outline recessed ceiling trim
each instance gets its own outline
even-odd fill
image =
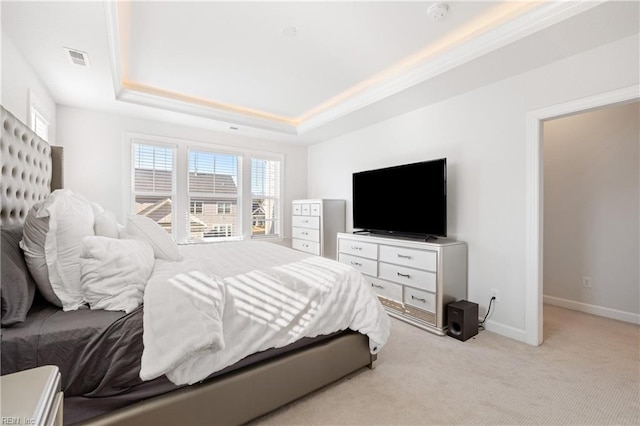
[[[118,27],[117,10],[117,2],[106,0],[103,3],[105,10],[107,37],[112,80],[116,99],[117,99],[123,90],[122,81],[121,76],[123,76],[121,58],[121,47],[120,35]]]
[[[303,134],[313,129],[393,95],[498,49],[534,33],[585,11],[604,2],[602,1],[592,1],[590,2],[551,2],[537,7],[524,14],[482,34],[470,37],[460,45],[454,46],[444,46],[431,52],[426,50],[422,52],[423,58],[412,67],[407,67],[403,73],[391,78],[378,78],[379,82],[337,104],[333,107],[307,118],[301,118],[297,129],[299,134]]]
[[[330,99],[298,117],[290,118],[251,109],[237,105],[232,105],[150,87],[139,83],[126,81],[126,62],[123,55],[127,46],[127,34],[120,33],[119,20],[129,20],[129,11],[118,2],[105,1],[113,83],[116,99],[124,101],[256,128],[284,133],[290,135],[301,135],[315,128],[386,98],[543,29],[603,3],[603,1],[567,2],[528,2],[512,9],[512,15],[477,23],[475,28],[467,28],[466,33],[454,35],[447,41],[431,46],[385,71]]]
[[[297,131],[295,126],[278,121],[255,117],[248,115],[197,104],[188,101],[176,99],[150,92],[141,91],[136,85],[134,90],[127,88],[128,84],[124,81],[122,90],[115,96],[117,100],[191,115],[207,118],[226,123],[253,127],[259,129],[268,130],[290,135],[296,135]]]
[[[255,119],[262,119],[277,122],[294,126],[295,122],[291,119],[284,117],[244,107],[231,104],[214,101],[209,99],[176,92],[135,82],[123,81],[122,86],[129,91],[144,93],[185,103],[192,104],[218,111],[235,114],[245,115]]]

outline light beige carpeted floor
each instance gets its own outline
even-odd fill
[[[640,424],[640,326],[550,306],[544,306],[544,344],[536,348],[486,331],[464,342],[448,337],[439,337],[392,318],[391,338],[380,354],[375,371],[364,369],[255,421],[253,425],[307,424],[311,425],[438,424]]]

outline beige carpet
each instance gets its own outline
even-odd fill
[[[485,331],[465,342],[434,335],[393,319],[391,339],[381,353],[375,370],[364,369],[255,421],[253,425],[311,424],[318,425],[433,424],[640,424],[640,326],[545,305],[544,316],[544,345],[534,347]]]

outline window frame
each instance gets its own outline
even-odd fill
[[[202,201],[198,200],[190,200],[189,206],[189,210],[190,214],[203,214],[204,209],[204,205]]]
[[[128,188],[130,193],[128,215],[135,215],[136,196],[169,196],[172,201],[171,217],[172,217],[171,233],[172,237],[176,238],[178,225],[177,216],[177,200],[178,196],[177,173],[178,160],[177,157],[178,153],[177,146],[173,144],[157,142],[144,138],[135,138],[130,141],[129,146],[129,167],[130,171]],[[138,144],[172,149],[173,154],[172,175],[171,179],[172,183],[172,192],[136,192],[135,187],[135,173],[134,160],[135,158],[134,147]]]
[[[218,204],[219,196],[207,195],[207,193],[193,192],[189,192],[189,181],[190,177],[189,164],[191,152],[194,152],[224,156],[232,156],[237,157],[238,181],[237,185],[238,189],[236,197],[237,201],[236,214],[236,235],[226,235],[223,237],[204,237],[201,239],[196,239],[190,238],[190,221],[185,222],[186,227],[187,241],[196,242],[203,242],[230,240],[240,240],[243,236],[244,224],[242,218],[242,208],[244,188],[242,184],[244,170],[243,165],[243,154],[236,151],[232,151],[221,149],[211,149],[210,146],[205,147],[191,144],[187,145],[187,177],[186,175],[187,183],[186,192],[189,202],[192,198],[212,200]],[[230,226],[233,230],[233,224],[226,224],[218,223],[213,225],[218,228]],[[224,234],[229,234],[226,230]]]
[[[39,137],[48,142],[50,141],[51,118],[51,113],[40,100],[33,90],[29,88],[28,95],[28,127],[35,132]],[[46,134],[42,134],[37,130],[39,122],[43,122],[46,127]]]
[[[251,218],[251,223],[252,227],[251,232],[251,237],[258,239],[278,237],[282,237],[283,223],[282,211],[283,185],[284,180],[283,177],[283,160],[281,157],[267,156],[253,153],[251,156],[250,161],[254,160],[275,161],[279,162],[278,179],[279,177],[278,190],[278,197],[262,197],[265,199],[277,199],[277,207],[278,217],[274,219],[266,219],[266,216],[263,220],[265,224],[269,221],[275,222],[277,231],[275,234],[253,234],[253,215]],[[251,198],[251,216],[253,213],[253,189],[250,185],[249,191]],[[250,176],[253,177],[253,168]]]
[[[141,140],[149,144],[154,144],[175,147],[174,156],[175,166],[174,183],[175,198],[172,215],[174,219],[173,230],[173,237],[180,243],[207,243],[231,239],[238,240],[249,240],[253,238],[281,240],[284,232],[282,212],[283,206],[285,158],[285,154],[254,149],[235,147],[203,141],[196,141],[142,133],[124,131],[123,136],[123,164],[127,165],[128,169],[123,196],[124,218],[135,213],[135,200],[133,192],[133,142]],[[239,225],[241,229],[236,237],[199,240],[189,240],[189,233],[188,218],[190,211],[188,185],[189,163],[189,151],[194,149],[224,154],[239,155],[239,179],[243,188],[238,207]],[[251,157],[276,160],[280,161],[280,197],[278,205],[281,224],[276,235],[265,236],[253,236],[251,228],[252,219],[251,214],[252,201],[251,186]]]
[[[216,203],[217,205],[217,214],[221,215],[230,214],[231,214],[231,208],[232,204],[228,202],[221,202]],[[223,207],[221,212],[221,206]]]

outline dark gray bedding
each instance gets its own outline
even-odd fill
[[[65,394],[64,409],[64,424],[73,424],[179,388],[163,377],[147,382],[141,381],[139,377],[142,350],[143,314],[142,306],[130,313],[88,309],[66,312],[43,301],[36,301],[24,322],[2,330],[2,346],[1,361],[2,375],[39,366],[53,364],[61,368],[62,388]],[[211,375],[207,380],[233,371],[248,365],[276,357],[284,353],[300,349],[340,333],[320,337],[314,339],[304,338],[284,348],[273,349],[250,356],[233,365]]]
[[[62,377],[62,389],[66,395],[106,396],[120,393],[139,383],[140,357],[142,353],[142,306],[129,314],[119,311],[89,310],[88,309],[65,312],[58,308],[43,302],[32,308],[25,321],[8,328],[2,329],[2,375],[43,365],[53,364],[59,366]]]

